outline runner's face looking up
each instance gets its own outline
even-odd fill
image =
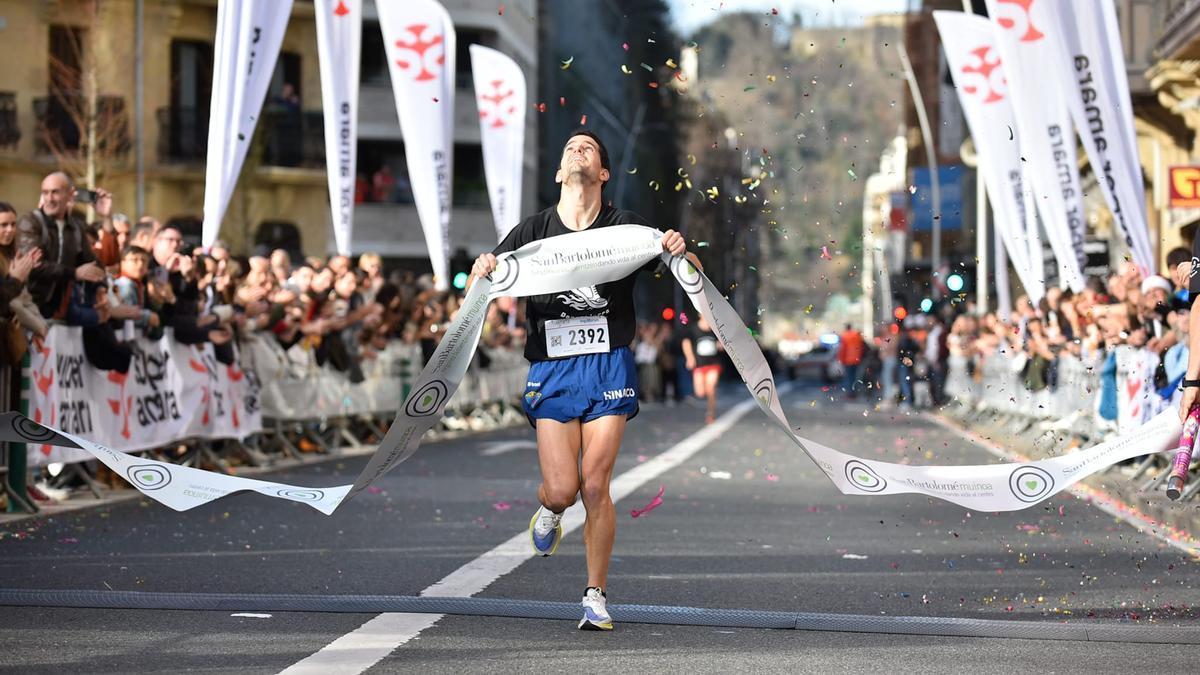
[[[568,185],[576,185],[585,186],[606,183],[609,179],[609,171],[602,166],[599,147],[597,143],[590,137],[582,135],[577,135],[570,138],[564,148],[559,169],[556,173],[556,182]]]

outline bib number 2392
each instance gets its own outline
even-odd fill
[[[607,353],[610,349],[610,336],[607,318],[602,316],[590,316],[551,320],[546,321],[544,326],[547,343],[547,355],[552,358],[558,358],[583,354],[598,353]]]

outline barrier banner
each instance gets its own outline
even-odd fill
[[[1036,16],[1045,21],[1045,32],[1057,37],[1051,42],[1059,48],[1059,57],[1044,64],[1043,77],[1051,79],[1065,93],[1068,106],[1106,201],[1137,265],[1146,273],[1156,270],[1146,214],[1142,170],[1138,157],[1131,99],[1114,3],[1089,0],[1058,0],[1035,3]]]
[[[167,336],[155,341],[139,338],[132,342],[133,356],[128,373],[98,370],[88,363],[83,348],[80,327],[53,326],[41,345],[31,345],[29,407],[31,419],[132,451],[159,447],[186,438],[243,438],[262,429],[257,378],[236,365],[227,367],[215,360],[211,345],[180,345]],[[88,460],[92,458],[85,452],[65,450],[45,444],[29,444],[28,453],[30,465]]]
[[[1155,409],[1155,399],[1162,402],[1153,385],[1154,375],[1159,363],[1158,355],[1146,349],[1137,348],[1126,345],[1121,345],[1116,348],[1117,417],[1118,433],[1125,433],[1139,426],[1159,411]]]
[[[274,71],[294,0],[242,0],[236,3],[226,0],[218,4],[218,21],[214,60],[213,87],[210,112],[208,151],[206,169],[202,243],[207,248],[217,239],[222,219],[231,197],[252,139]]]
[[[210,344],[196,345],[186,345],[164,339],[159,342],[168,342],[174,366],[179,370],[182,389],[179,396],[192,415],[184,437],[211,438],[242,438],[262,430],[259,388],[253,373],[244,370],[237,362],[227,365],[218,361]]]
[[[491,279],[476,280],[380,445],[354,484],[322,488],[287,485],[220,474],[128,455],[13,412],[0,415],[0,440],[82,448],[124,477],[147,496],[177,510],[187,510],[233,492],[246,490],[303,503],[329,515],[345,500],[413,454],[425,432],[436,423],[464,377],[479,340],[490,298],[563,292],[576,287],[620,280],[660,255],[697,310],[706,318],[763,413],[815,462],[842,493],[852,495],[923,494],[981,511],[1020,510],[1042,501],[1091,474],[1123,459],[1173,449],[1182,429],[1177,415],[1169,409],[1128,434],[1088,449],[1049,459],[1022,463],[957,466],[914,466],[858,458],[796,435],[783,412],[767,361],[743,322],[713,284],[684,258],[672,258],[661,250],[662,232],[639,225],[621,225],[593,231],[587,230],[537,241],[501,256]]]
[[[441,5],[433,0],[375,0],[384,41],[398,116],[404,140],[407,165],[416,208],[424,233],[437,289],[448,290],[449,224],[451,210],[455,76],[456,34],[449,15]]]
[[[351,250],[356,175],[357,126],[359,103],[359,83],[362,21],[362,0],[315,0],[315,10],[323,110],[328,183],[333,231],[338,255],[351,255]]]
[[[994,224],[1004,242],[1007,253],[1020,280],[1033,302],[1038,302],[1045,292],[1041,258],[1041,246],[1034,206],[1028,198],[1016,120],[992,27],[987,19],[959,12],[935,11],[933,15],[939,31],[952,78],[978,153],[978,169],[985,183],[994,214]]]
[[[375,356],[362,362],[364,381],[354,384],[345,375],[329,366],[318,366],[313,350],[300,343],[285,352],[274,339],[251,336],[240,344],[246,373],[257,375],[262,389],[261,402],[263,416],[274,420],[310,420],[316,418],[363,414],[394,413],[402,404],[405,384],[412,381],[419,366],[421,354],[419,346],[410,344],[391,344]]]
[[[506,55],[494,49],[472,44],[470,48],[474,84],[479,113],[484,168],[498,241],[502,241],[520,221],[523,171],[525,119],[527,106],[525,77],[518,64]]]
[[[1076,293],[1082,292],[1084,285],[1082,270],[1086,265],[1086,255],[1083,249],[1086,228],[1073,126],[1064,96],[1058,86],[1046,86],[1045,64],[1059,58],[1058,36],[1046,33],[1038,28],[1048,23],[1035,20],[1035,13],[1046,11],[1036,3],[1017,4],[1000,0],[987,0],[988,11],[993,20],[995,41],[1005,70],[1009,96],[1014,110],[1021,150],[1030,176],[1029,184],[1055,257],[1060,282]]]

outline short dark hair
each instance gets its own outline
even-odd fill
[[[150,253],[145,249],[136,245],[128,245],[121,251],[121,258],[122,260],[131,255],[142,255],[150,257]]]
[[[586,129],[579,128],[569,134],[563,146],[564,148],[571,139],[577,136],[586,136],[595,142],[599,150],[600,160],[602,168],[611,172],[611,166],[608,152],[603,142],[596,133]]]
[[[1172,270],[1181,263],[1190,261],[1192,257],[1191,250],[1185,247],[1177,247],[1168,252],[1166,259],[1168,267]]]
[[[9,203],[4,201],[0,201],[0,213],[11,213],[15,214],[17,213],[14,207]]]

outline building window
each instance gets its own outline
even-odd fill
[[[160,137],[159,150],[161,158],[177,160],[199,160],[204,158],[207,152],[207,138],[212,83],[213,55],[212,46],[204,42],[184,40],[173,40],[171,44],[170,85],[170,105],[168,109],[159,113]]]
[[[300,54],[284,52],[279,55],[268,91],[258,132],[265,141],[263,160],[265,164],[290,167],[316,163],[313,156],[314,142],[302,109],[300,84],[302,77]],[[323,135],[319,113],[311,131],[316,133],[317,146],[323,144]]]
[[[15,148],[21,137],[18,121],[16,92],[0,92],[0,147]]]
[[[486,208],[489,204],[481,145],[454,145],[454,181],[453,202],[455,206],[482,207]]]
[[[464,29],[457,32],[456,41],[456,88],[469,88],[473,86],[473,79],[469,47],[473,44],[494,48],[497,42],[497,34],[493,31],[470,29]]]
[[[386,86],[390,83],[390,78],[383,36],[378,22],[365,23],[362,30],[360,64],[360,83],[368,85]]]
[[[361,141],[358,146],[358,166],[359,174],[357,179],[356,202],[413,204],[413,197],[408,175],[404,143],[389,141]]]
[[[299,106],[302,99],[301,82],[302,82],[301,55],[296,53],[288,52],[280,52],[268,91],[268,99],[282,99],[285,95],[285,85],[291,85],[291,93],[294,94],[296,104]]]
[[[71,26],[51,25],[49,36],[49,87],[52,94],[62,92],[79,93],[82,89],[82,64],[87,30]]]
[[[358,146],[358,175],[356,197],[357,202],[409,204],[413,203],[413,196],[408,174],[405,146],[402,142],[393,142],[373,140],[360,142]],[[453,202],[454,206],[488,207],[488,200],[481,145],[463,145],[454,146],[454,165]]]
[[[47,97],[34,99],[34,110],[38,123],[37,144],[39,152],[57,153],[78,150],[81,138],[78,116],[83,107],[82,86],[82,65],[87,30],[70,26],[50,25],[49,38]]]
[[[271,250],[282,249],[288,252],[292,260],[302,260],[302,240],[300,231],[295,224],[287,221],[266,220],[260,223],[255,235],[255,249],[252,253],[256,255],[261,254],[260,248],[267,248]]]

